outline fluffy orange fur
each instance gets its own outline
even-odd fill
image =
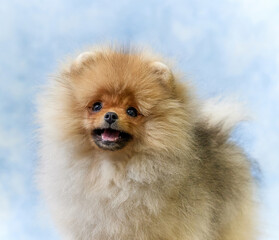
[[[229,140],[230,131],[238,119],[231,121],[221,108],[214,112],[196,99],[188,86],[182,83],[162,59],[148,53],[107,48],[99,48],[80,55],[63,68],[59,75],[53,79],[39,101],[39,112],[41,149],[41,163],[39,171],[39,184],[50,208],[54,219],[65,239],[100,240],[112,239],[119,240],[135,239],[142,240],[248,240],[256,239],[255,227],[254,182],[250,172],[250,165],[241,149]],[[105,124],[104,116],[109,112],[117,113],[118,118],[115,124],[117,131],[124,132],[130,136],[129,141],[117,148],[105,148],[97,144],[93,137],[94,130],[104,128]],[[132,117],[127,114],[128,107],[136,109],[138,113],[136,117]],[[91,109],[95,102],[101,103],[102,107],[98,112]]]

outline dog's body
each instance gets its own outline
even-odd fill
[[[249,163],[241,149],[229,140],[230,131],[238,119],[234,114],[232,119],[214,106],[206,107],[195,100],[189,93],[189,89],[183,86],[165,64],[156,58],[144,54],[105,49],[83,54],[65,68],[48,89],[39,102],[39,109],[41,148],[41,162],[39,178],[40,185],[55,220],[65,239],[96,240],[247,240],[255,239],[253,194],[254,186]]]

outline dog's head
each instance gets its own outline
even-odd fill
[[[97,149],[114,151],[126,148],[128,146],[138,146],[144,142],[148,142],[152,145],[157,141],[162,141],[171,133],[176,120],[171,123],[171,115],[177,115],[174,111],[182,106],[178,105],[184,100],[180,91],[175,83],[173,75],[170,69],[163,63],[154,58],[149,57],[139,54],[127,53],[119,51],[105,50],[107,51],[94,51],[81,54],[71,65],[66,75],[70,82],[70,87],[76,102],[74,108],[79,109],[82,116],[82,127],[85,131],[93,147],[97,147]]]

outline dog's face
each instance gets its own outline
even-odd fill
[[[103,93],[96,98],[89,105],[87,111],[87,116],[85,121],[88,128],[89,126],[90,137],[98,147],[104,150],[118,150],[124,148],[130,142],[139,137],[140,133],[139,132],[142,127],[144,120],[144,116],[140,111],[138,105],[132,96],[118,95],[113,96],[112,94],[108,93],[107,94]]]
[[[114,151],[138,144],[144,139],[147,140],[149,135],[151,138],[153,133],[163,125],[159,123],[160,119],[165,122],[166,108],[165,101],[171,99],[173,95],[173,75],[167,66],[158,61],[142,59],[139,55],[135,55],[113,52],[103,53],[86,53],[78,57],[75,63],[71,67],[70,75],[74,97],[77,99],[78,108],[82,109],[83,128],[84,128],[92,145],[98,149]],[[146,130],[146,123],[149,123],[149,130]]]

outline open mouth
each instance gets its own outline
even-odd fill
[[[131,135],[123,131],[116,130],[111,128],[99,128],[92,131],[92,135],[93,139],[97,146],[103,149],[112,151],[121,149],[122,148],[132,139]]]

